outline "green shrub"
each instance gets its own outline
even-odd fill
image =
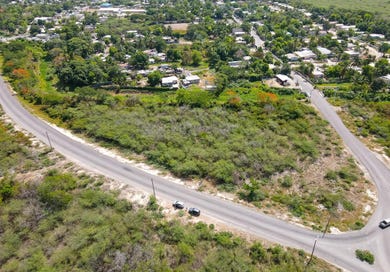
[[[0,179],[0,205],[2,201],[6,201],[7,199],[11,198],[17,193],[18,189],[18,183],[16,183],[13,177],[9,176],[6,176]]]
[[[343,168],[337,172],[338,175],[341,179],[349,184],[352,182],[356,181],[359,178],[353,173],[352,173],[351,169],[347,168]]]
[[[361,221],[357,221],[352,225],[351,229],[354,230],[359,230],[363,228],[364,226],[364,225]]]
[[[153,211],[157,211],[159,207],[157,200],[158,199],[154,196],[152,194],[149,198],[149,200],[147,204],[147,209]]]
[[[336,181],[338,177],[338,175],[336,171],[331,170],[326,173],[325,178],[332,181]]]
[[[192,88],[188,90],[184,89],[181,89],[176,92],[176,99],[179,105],[188,105],[192,107],[197,107],[206,108],[210,106],[212,101],[212,96],[210,92],[203,90],[199,88]]]
[[[58,209],[63,209],[72,201],[73,197],[70,191],[76,188],[76,179],[72,175],[68,174],[61,174],[56,170],[52,170],[48,172],[43,181],[38,187],[38,193],[40,200],[46,204],[49,208]]]
[[[289,176],[285,176],[281,181],[281,183],[282,187],[286,188],[290,188],[292,185],[292,178]]]
[[[217,243],[218,244],[224,247],[229,248],[233,247],[234,243],[233,242],[232,236],[233,237],[232,233],[228,232],[219,232],[214,235],[214,239]]]
[[[363,250],[357,249],[356,251],[355,249],[355,254],[358,259],[362,261],[364,261],[370,264],[373,264],[375,260],[375,258],[373,254],[369,251],[367,250]]]
[[[343,201],[342,199],[342,204],[345,210],[350,211],[356,210],[355,209],[355,207],[352,202],[349,201],[344,199]]]
[[[101,206],[114,206],[117,202],[117,201],[113,195],[97,190],[89,189],[87,189],[81,193],[78,199],[78,200],[80,204],[83,208],[93,208]]]
[[[242,187],[242,190],[238,193],[241,199],[243,199],[249,202],[257,202],[262,201],[267,198],[267,194],[263,192],[260,187],[260,182],[253,179],[251,179],[249,183],[244,183]]]
[[[264,248],[261,243],[257,242],[255,242],[250,248],[250,256],[255,262],[264,263],[267,259],[267,252]]]

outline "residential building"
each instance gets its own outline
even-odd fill
[[[282,74],[278,74],[275,76],[278,83],[284,86],[290,85],[291,80],[292,79],[287,76]]]
[[[180,88],[179,87],[179,79],[175,76],[170,76],[168,77],[163,77],[161,80],[161,86],[164,87],[168,87],[174,89]]]
[[[302,49],[304,50],[293,52],[301,59],[307,60],[311,59],[315,59],[316,58],[316,54],[310,50],[308,49]]]

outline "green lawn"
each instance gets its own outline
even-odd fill
[[[309,0],[299,0],[302,2],[315,6],[327,8],[334,6],[334,7],[355,10],[364,10],[370,12],[377,13],[381,14],[384,18],[390,16],[390,1],[386,0],[346,0],[342,1],[336,0],[319,0],[315,1]]]

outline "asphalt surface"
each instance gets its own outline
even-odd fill
[[[316,91],[312,91],[312,100],[333,126],[335,122],[335,127],[347,144],[358,145],[356,158],[367,167],[379,189],[379,205],[368,225],[360,231],[336,235],[326,234],[324,238],[321,233],[311,231],[258,212],[253,209],[203,193],[193,190],[181,185],[143,171],[97,151],[92,147],[67,136],[54,127],[34,116],[24,109],[0,77],[0,103],[4,111],[19,125],[47,144],[51,144],[54,149],[72,161],[88,169],[130,185],[136,188],[152,193],[151,179],[154,180],[157,198],[170,201],[178,199],[184,201],[187,207],[197,207],[202,211],[202,215],[206,215],[218,221],[265,239],[288,246],[305,250],[310,253],[315,240],[317,240],[314,254],[349,271],[386,271],[390,266],[390,229],[382,230],[377,227],[379,220],[387,214],[384,207],[390,203],[388,193],[390,188],[385,179],[390,177],[389,170],[351,134],[346,129],[327,103]],[[376,260],[373,266],[355,259],[355,249],[367,249],[375,254]],[[302,84],[304,91],[310,92],[310,85],[302,80]],[[328,219],[324,219],[323,225],[325,226]],[[355,148],[350,147],[353,153]],[[298,75],[296,80],[300,81]]]

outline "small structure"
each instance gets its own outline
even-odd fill
[[[171,76],[169,77],[163,77],[161,80],[161,85],[162,87],[166,87],[170,88],[175,89],[179,88],[179,79],[175,76]]]
[[[199,84],[200,82],[200,77],[196,75],[188,75],[188,77],[187,75],[183,81],[183,85],[187,86],[193,84]]]
[[[243,37],[239,36],[235,38],[235,42],[238,44],[246,44],[246,42]]]
[[[285,55],[288,61],[293,62],[298,61],[299,59],[297,55],[293,53],[289,53]]]
[[[302,49],[304,50],[293,52],[301,59],[307,60],[311,59],[315,59],[316,58],[316,54],[310,50],[308,49]]]
[[[291,79],[287,76],[282,74],[278,74],[274,77],[276,77],[277,82],[283,86],[285,86],[290,85],[290,81]]]
[[[378,34],[373,33],[369,34],[369,37],[373,39],[385,39],[385,35],[381,34]]]
[[[347,50],[343,52],[345,53],[351,57],[359,57],[360,53],[356,51],[352,50]]]
[[[329,49],[319,46],[317,46],[317,50],[321,53],[320,54],[327,56],[333,55],[332,54],[332,53]]]
[[[389,85],[390,85],[390,74],[388,74],[379,78],[381,79]]]
[[[245,32],[243,29],[239,28],[233,28],[232,33],[234,36],[242,36],[246,33]]]
[[[228,62],[228,65],[233,68],[240,68],[242,66],[243,62],[241,61],[232,61]]]
[[[324,73],[323,73],[322,69],[321,69],[317,67],[316,66],[312,73],[313,77],[316,78],[322,78],[324,77]]]

